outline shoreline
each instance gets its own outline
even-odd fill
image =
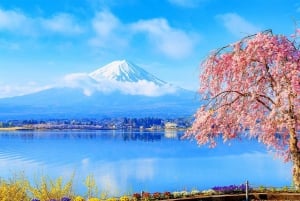
[[[6,128],[0,128],[0,131],[58,131],[56,130],[63,131],[99,131],[97,130],[102,131],[107,130],[111,131],[115,130],[130,131],[168,131],[184,131],[188,129],[179,128],[175,129],[154,129],[150,128],[138,129],[121,129],[97,128],[37,128],[19,127],[8,127]]]
[[[0,131],[28,131],[26,130],[30,131],[35,129],[33,129],[24,127],[9,127],[7,128],[0,128]]]

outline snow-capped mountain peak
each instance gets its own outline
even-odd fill
[[[117,60],[119,61],[114,61],[98,69],[91,73],[76,73],[70,74],[65,76],[64,80],[65,86],[73,88],[78,88],[82,89],[85,95],[90,96],[97,92],[101,92],[108,93],[118,91],[124,94],[136,95],[151,96],[161,96],[167,94],[171,94],[175,93],[179,88],[161,80],[153,75],[149,73],[140,67],[126,60]]]
[[[151,74],[146,71],[140,67],[126,60],[117,60],[119,61],[114,61],[104,66],[89,74],[90,76],[96,80],[100,81],[104,79],[111,80],[113,80],[121,82],[134,82],[145,81],[154,83],[156,85],[161,86],[167,84],[167,83],[163,81]]]

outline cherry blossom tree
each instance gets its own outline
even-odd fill
[[[300,51],[297,42],[297,37],[291,38],[281,35],[275,35],[269,30],[242,39],[234,44],[229,45],[211,53],[204,61],[201,65],[203,71],[200,76],[200,87],[199,92],[205,101],[204,105],[200,107],[195,115],[195,120],[191,128],[186,133],[184,137],[189,138],[195,138],[200,145],[204,144],[208,144],[212,147],[216,146],[216,139],[220,137],[225,141],[237,138],[254,138],[263,143],[270,149],[275,151],[279,154],[284,157],[285,161],[291,160],[293,164],[293,182],[296,188],[300,188],[300,113]]]

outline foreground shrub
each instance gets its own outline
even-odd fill
[[[165,199],[170,199],[172,195],[171,192],[166,191],[166,193],[165,191],[163,195]]]
[[[85,201],[85,199],[84,198],[80,196],[76,196],[74,199],[74,201]]]
[[[109,198],[105,201],[118,201],[118,199],[116,198]]]
[[[217,192],[211,189],[207,190],[202,191],[203,194],[208,196],[212,195],[217,194]]]
[[[174,198],[178,198],[182,197],[182,194],[179,192],[176,191],[172,193],[172,195]]]
[[[151,196],[149,192],[142,192],[142,200],[145,201],[149,201],[151,198]]]
[[[120,201],[129,201],[129,197],[127,196],[121,196],[120,199]]]
[[[28,182],[23,178],[15,178],[12,180],[8,181],[0,180],[0,200],[3,201],[10,201],[14,200],[19,201],[30,201],[30,199],[27,195],[26,188],[27,190]]]
[[[193,190],[189,193],[193,196],[197,195],[201,193],[199,190],[194,190],[196,189]]]
[[[246,185],[244,184],[240,185],[236,185],[222,186],[218,186],[211,188],[215,191],[222,194],[238,193],[242,193],[246,191]],[[250,187],[249,190],[252,190]]]
[[[102,201],[98,198],[96,198],[92,197],[94,198],[89,198],[88,201]]]
[[[33,197],[41,201],[50,201],[48,200],[57,201],[68,201],[72,200],[69,198],[73,197],[72,187],[73,183],[73,178],[71,178],[68,182],[64,184],[62,178],[63,177],[60,177],[55,180],[50,179],[45,177],[42,177],[41,181],[37,182],[36,182],[35,186],[30,185],[28,186],[28,190],[32,196]]]
[[[96,181],[93,175],[88,175],[85,181],[85,185],[87,189],[86,197],[89,198],[89,201],[93,198],[98,196],[99,191],[98,190],[96,183]],[[97,200],[93,200],[91,201],[95,201]]]
[[[62,199],[61,197],[61,201],[71,201],[71,198],[67,197],[63,197]]]
[[[132,196],[133,201],[135,201],[140,200],[142,196],[141,195],[140,193],[134,193]]]
[[[156,200],[157,200],[161,198],[161,193],[160,192],[157,192],[153,193],[152,197]]]

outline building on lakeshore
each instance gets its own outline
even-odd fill
[[[165,129],[177,129],[177,124],[176,123],[168,122],[166,123],[165,124]]]

